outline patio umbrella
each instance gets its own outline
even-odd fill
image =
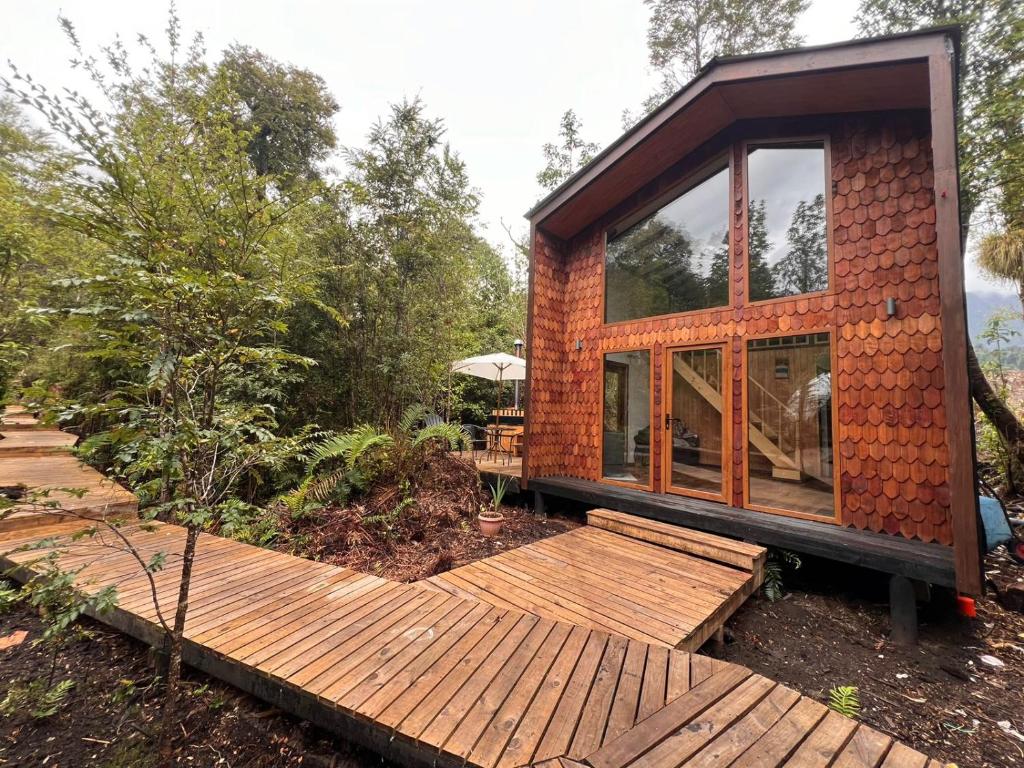
[[[526,369],[525,360],[506,353],[494,353],[472,357],[457,361],[452,364],[452,372],[461,373],[497,382],[497,410],[500,410],[500,392],[501,384],[505,381],[526,380]],[[496,414],[496,426],[500,421],[500,416]]]

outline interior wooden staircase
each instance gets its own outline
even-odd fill
[[[772,463],[772,476],[777,479],[798,481],[802,478],[800,469],[786,453],[776,444],[781,438],[777,430],[771,430],[760,416],[750,412],[749,416],[748,431],[749,441]],[[706,379],[677,355],[673,355],[673,369],[716,410],[721,413],[723,409],[722,396]],[[773,433],[774,439],[768,435],[766,431]]]

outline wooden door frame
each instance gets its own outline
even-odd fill
[[[673,400],[672,381],[672,356],[675,352],[708,349],[720,349],[722,355],[721,364],[722,396],[723,406],[720,414],[722,421],[722,489],[720,494],[692,489],[674,487],[671,482],[672,470],[672,437],[662,434],[662,460],[661,487],[663,493],[684,496],[730,504],[732,495],[732,456],[733,452],[732,429],[732,378],[729,364],[732,354],[732,339],[724,339],[716,342],[666,346],[663,358],[661,415],[670,413]],[[665,429],[660,423],[658,428]]]

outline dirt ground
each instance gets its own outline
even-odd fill
[[[969,620],[957,616],[949,592],[934,590],[930,604],[920,606],[920,645],[906,649],[888,642],[887,581],[864,571],[818,561],[807,561],[799,571],[786,574],[787,597],[773,603],[760,596],[748,601],[727,625],[727,644],[717,656],[748,667],[826,703],[832,686],[857,685],[862,709],[859,719],[931,756],[963,766],[1024,766],[1024,614],[1003,608],[993,591],[977,604],[977,619]],[[988,557],[986,572],[991,583],[1003,593],[1011,583],[1024,584],[1024,570],[999,551]],[[987,655],[999,660],[1004,666],[991,666],[981,659]]]
[[[453,452],[432,453],[417,475],[416,483],[404,487],[392,476],[382,476],[371,488],[342,505],[332,504],[295,517],[282,504],[275,508],[277,533],[271,545],[276,550],[400,581],[416,581],[484,557],[571,529],[579,524],[566,519],[537,520],[522,503],[524,499],[510,495],[500,507],[505,519],[501,532],[495,539],[480,535],[476,518],[482,507],[491,507],[491,494],[484,488],[474,462]]]
[[[8,768],[146,768],[155,764],[155,740],[162,710],[157,693],[150,688],[153,677],[147,648],[88,619],[80,623],[90,636],[75,641],[59,654],[55,680],[73,679],[75,683],[62,710],[48,719],[36,720],[29,717],[0,718],[0,767]],[[355,747],[198,672],[188,670],[185,677],[186,694],[176,747],[177,765],[215,768],[362,768],[391,765],[373,753]],[[0,617],[0,700],[12,682],[45,676],[50,671],[51,655],[31,642],[43,631],[38,616],[21,606]],[[4,649],[5,642],[23,632],[27,633],[19,644]]]
[[[372,551],[357,547],[340,552],[326,553],[316,559],[394,580],[412,582],[530,543],[536,540],[568,531],[580,525],[576,521],[563,518],[538,519],[528,508],[503,505],[502,510],[505,520],[498,536],[491,538],[482,535],[472,521],[455,527],[440,529],[422,540],[397,543],[386,552]]]

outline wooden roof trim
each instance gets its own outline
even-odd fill
[[[925,61],[936,53],[945,54],[945,40],[952,36],[955,42],[959,42],[959,26],[945,26],[882,38],[849,41],[830,45],[714,59],[692,80],[654,112],[622,136],[525,214],[532,223],[539,224],[648,139],[681,111],[717,85],[755,79],[770,78],[839,69],[846,69],[920,60]],[[725,99],[721,99],[722,104],[728,109]]]

